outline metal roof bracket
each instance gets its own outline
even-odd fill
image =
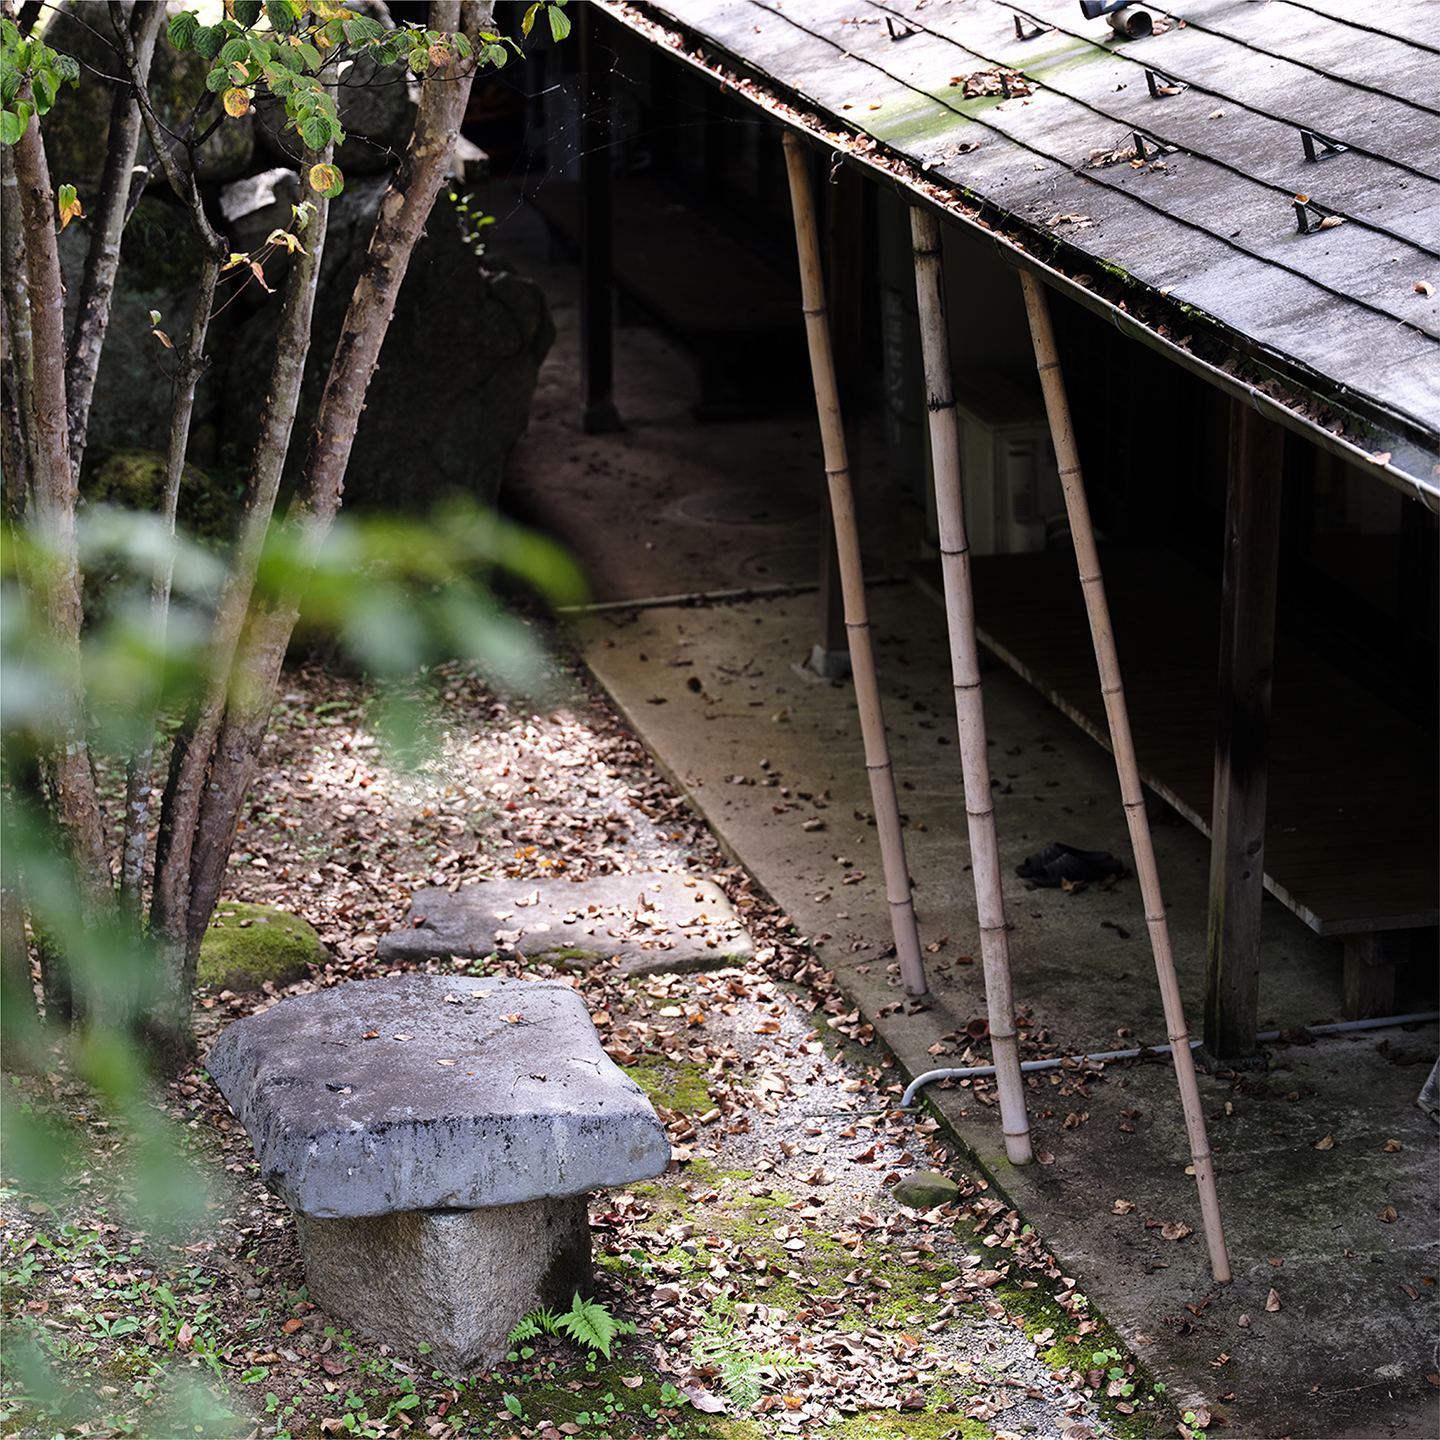
[[[1157,99],[1180,93],[1189,88],[1188,83],[1167,76],[1160,72],[1147,67],[1144,72],[1150,96]]]
[[[1314,162],[1346,152],[1350,147],[1313,131],[1301,128],[1300,133],[1307,162]],[[1322,148],[1317,151],[1317,142]]]
[[[1325,228],[1324,222],[1333,213],[1319,205],[1305,195],[1295,195],[1293,205],[1297,223],[1297,233],[1306,234]]]
[[[887,16],[886,25],[892,41],[902,40],[918,32],[919,26],[902,23],[898,29],[893,19]]]
[[[1021,15],[1015,12],[1014,17],[1015,36],[1017,40],[1024,41],[1034,39],[1055,27],[1042,24],[1038,24],[1033,28],[1027,31],[1024,27]]]

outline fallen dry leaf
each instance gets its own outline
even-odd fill
[[[1402,1143],[1397,1139],[1392,1138],[1387,1140],[1382,1148],[1384,1153],[1397,1153],[1403,1150]]]
[[[408,1041],[414,1038],[411,1035],[402,1033],[396,1033],[391,1037],[398,1041]]]
[[[1118,1215],[1125,1215],[1133,1212],[1136,1208],[1134,1202],[1124,1199],[1117,1198],[1111,1208],[1111,1213]]]
[[[1168,1222],[1161,1227],[1161,1234],[1163,1238],[1170,1240],[1179,1240],[1192,1233],[1191,1227],[1182,1222]]]
[[[1393,1205],[1387,1205],[1378,1217],[1383,1222],[1388,1223],[1392,1223],[1399,1219],[1398,1212]]]
[[[1324,1136],[1314,1144],[1313,1148],[1323,1151],[1327,1151],[1333,1149],[1336,1143],[1334,1138],[1333,1131]]]
[[[1427,297],[1432,297],[1435,293],[1435,286],[1426,281],[1417,281],[1414,285],[1414,291]]]
[[[1282,1307],[1281,1299],[1277,1291],[1272,1287],[1268,1293],[1265,1304],[1266,1311],[1272,1313],[1280,1311]]]

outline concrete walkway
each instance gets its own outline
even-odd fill
[[[982,1083],[931,1085],[924,1094],[1182,1405],[1207,1404],[1232,1435],[1304,1437],[1439,1436],[1437,1126],[1413,1104],[1440,1046],[1434,1022],[1270,1047],[1265,1068],[1200,1076],[1235,1281],[1223,1290],[1212,1282],[1174,1074],[1167,1061],[1037,1073],[1027,1082],[1034,1141],[1045,1162],[1017,1169],[1005,1161],[993,1091]],[[986,1013],[946,643],[941,611],[909,584],[880,582],[870,589],[872,625],[931,993],[915,1002],[900,990],[852,689],[803,667],[819,629],[814,591],[705,604],[606,608],[578,623],[585,660],[652,753],[730,851],[791,916],[908,1075],[968,1063],[966,1025]],[[534,223],[521,211],[496,230],[494,243],[549,286],[560,334],[506,484],[510,500],[578,552],[602,602],[715,591],[802,578],[814,558],[813,504],[822,475],[813,413],[702,427],[687,412],[698,392],[689,358],[653,329],[622,327],[617,347],[617,405],[628,429],[610,437],[580,434],[574,269],[552,260]],[[1164,1041],[1161,1005],[1136,881],[1073,893],[1029,888],[1013,867],[1055,839],[1131,859],[1111,758],[1007,669],[990,665],[984,683],[1016,1001],[1031,1035],[1070,1055]],[[1264,908],[1260,1028],[1275,1031],[1341,1019],[1341,952],[1273,901]],[[1157,800],[1153,830],[1182,989],[1195,1036],[1203,993],[1208,842]],[[872,477],[873,439],[860,452],[862,532],[876,577],[897,573],[916,550],[918,525]],[[1401,975],[1403,1009],[1434,1008],[1434,974]],[[757,516],[756,494],[782,500]]]

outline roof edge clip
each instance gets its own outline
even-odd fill
[[[1036,38],[1054,28],[1043,23],[1038,23],[1032,28],[1027,30],[1024,25],[1021,14],[1017,12],[1013,15],[1016,40],[1026,41]]]
[[[1307,234],[1334,227],[1344,222],[1332,212],[1314,201],[1308,195],[1296,194],[1292,203],[1297,222],[1297,234]]]
[[[1189,88],[1189,83],[1169,77],[1154,69],[1146,68],[1144,73],[1150,96],[1157,99],[1178,94]]]
[[[1314,131],[1301,128],[1300,133],[1306,160],[1310,162],[1316,162],[1348,151],[1350,147]]]

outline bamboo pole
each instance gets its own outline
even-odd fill
[[[925,994],[927,988],[911,894],[911,887],[870,637],[859,540],[824,300],[817,229],[804,148],[792,132],[785,132],[784,143],[801,272],[802,298],[840,571],[847,637],[872,799],[881,849],[893,935],[904,988],[911,995]]]
[[[1168,926],[1129,723],[1117,655],[1064,384],[1042,281],[1025,270],[1020,276],[1087,609],[1122,796],[1166,1018],[1169,1041],[1187,1129],[1213,1273],[1217,1283],[1229,1284],[1231,1275],[1216,1191],[1214,1172],[1170,941]]]
[[[943,579],[960,750],[992,1050],[1007,1156],[1013,1164],[1026,1164],[1033,1158],[1018,1049],[1008,950],[1008,940],[989,767],[962,485],[960,450],[945,304],[940,225],[934,214],[914,206],[910,212]]]

